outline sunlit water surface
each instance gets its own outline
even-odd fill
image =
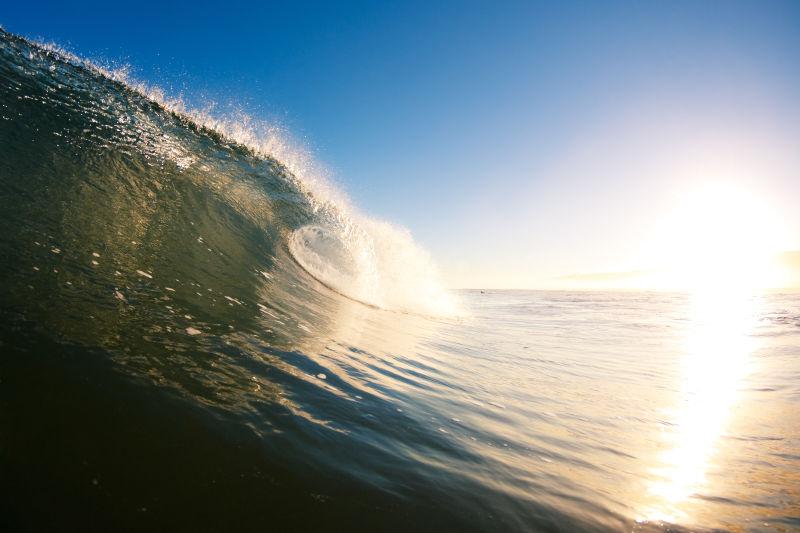
[[[125,374],[147,378],[136,387],[177,389],[182,402],[168,404],[173,416],[182,418],[185,402],[208,404],[208,413],[249,430],[256,437],[250,465],[269,473],[276,458],[300,477],[299,509],[329,507],[349,527],[503,530],[658,530],[665,528],[790,531],[800,526],[800,298],[796,295],[771,295],[717,303],[688,295],[543,292],[474,292],[461,294],[470,316],[447,321],[383,312],[351,302],[304,328],[287,328],[265,314],[263,327],[283,328],[272,346],[251,345],[238,361],[223,361],[218,354],[224,344],[253,342],[234,333],[202,357],[228,368],[223,375],[197,376],[178,359],[163,365],[137,366],[134,354],[113,357]],[[63,483],[121,483],[127,471],[92,457],[96,468]],[[120,491],[121,505],[149,507],[156,524],[162,519],[151,489],[139,494]],[[236,476],[240,465],[205,463],[189,479]],[[22,377],[14,372],[32,364],[5,361],[4,384],[6,397]],[[57,387],[75,378],[59,364],[46,381]],[[196,427],[170,437],[181,447],[198,437]],[[69,412],[69,417],[100,419],[106,407],[89,405],[94,412]],[[25,411],[44,427],[55,422],[33,405]],[[144,421],[145,438],[158,439],[160,421]],[[377,497],[354,510],[347,500],[364,493]],[[242,493],[239,486],[231,494],[256,507],[261,496]],[[162,469],[163,456],[157,455],[144,464]],[[6,431],[32,431],[23,422]],[[230,494],[214,492],[214,499],[225,500]],[[212,424],[206,431],[230,431]],[[261,511],[269,513],[269,497]],[[56,439],[47,445],[64,446]]]

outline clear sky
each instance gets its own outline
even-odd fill
[[[667,268],[684,272],[690,255],[719,269],[753,255],[800,250],[800,2],[491,2],[253,3],[139,2],[8,2],[0,11],[0,23],[9,31],[58,43],[83,56],[131,64],[136,77],[184,95],[188,101],[213,100],[283,124],[308,146],[363,211],[409,228],[440,265],[450,286],[528,287],[637,284],[631,279]],[[715,257],[704,257],[709,240],[719,244]],[[788,274],[779,284],[795,283]]]

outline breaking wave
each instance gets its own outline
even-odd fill
[[[49,173],[47,177],[65,188],[69,182],[82,183],[90,174],[100,188],[116,191],[115,202],[132,206],[141,203],[158,204],[161,198],[156,192],[179,184],[215,192],[224,203],[215,209],[231,211],[274,235],[267,251],[274,270],[285,271],[301,266],[319,283],[348,297],[381,309],[447,316],[458,311],[452,296],[443,288],[437,271],[430,258],[403,229],[360,215],[307,150],[297,146],[281,128],[255,120],[243,114],[221,118],[211,112],[189,108],[180,98],[170,98],[160,89],[132,79],[127,68],[105,68],[50,44],[36,44],[4,32],[2,38],[4,96],[24,106],[25,123],[7,115],[2,118],[15,124],[6,132],[35,125],[38,146],[55,141],[48,158],[70,158],[71,173]],[[204,216],[203,225],[213,225],[220,212],[173,211],[168,216],[198,225],[197,217]],[[339,245],[300,249],[298,237],[317,231]],[[222,237],[227,240],[242,240],[241,226],[231,225]],[[265,259],[254,256],[238,258],[264,270]],[[6,163],[5,178],[20,173],[12,161]],[[9,138],[5,148],[31,151]],[[295,261],[283,261],[283,251],[291,245]],[[74,169],[78,152],[85,158]],[[187,229],[172,225],[174,234]],[[99,211],[110,204],[90,206]],[[348,263],[349,275],[339,272]],[[175,206],[179,211],[189,207],[183,204]]]

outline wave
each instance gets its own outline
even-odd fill
[[[225,191],[230,206],[251,217],[263,216],[279,229],[276,248],[295,242],[293,257],[323,286],[377,308],[439,316],[458,314],[458,306],[452,294],[444,288],[437,269],[428,254],[417,245],[406,230],[362,215],[343,192],[334,186],[326,170],[280,127],[256,120],[243,113],[221,118],[209,110],[192,109],[180,98],[169,97],[162,89],[133,79],[129,67],[109,68],[71,53],[54,44],[32,42],[1,30],[5,80],[10,88],[23,83],[29,92],[26,98],[36,100],[35,93],[41,93],[39,113],[46,109],[68,122],[78,116],[91,117],[83,130],[52,131],[65,145],[82,145],[100,156],[104,149],[120,150],[130,156],[143,155],[148,166],[171,164],[175,168],[157,178],[143,168],[130,173],[141,189],[166,181],[190,178],[202,186]],[[310,233],[314,227],[341,245],[336,249],[299,250],[297,235]],[[274,187],[288,187],[299,198],[288,208],[275,201],[277,191],[256,182],[259,177],[268,182],[277,177]],[[227,165],[222,173],[216,156],[229,158],[233,153],[239,160]],[[351,265],[353,275],[343,277],[337,270],[344,260]],[[293,264],[283,263],[280,268],[294,268]],[[306,260],[312,252],[314,256],[313,265]],[[215,149],[225,151],[225,155],[213,153]]]

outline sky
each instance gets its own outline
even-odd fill
[[[448,286],[515,288],[620,286],[664,287],[701,282],[723,270],[779,286],[800,285],[800,149],[800,5],[796,2],[356,2],[224,2],[139,2],[12,2],[0,9],[0,24],[10,32],[57,43],[86,58],[130,65],[134,76],[198,104],[210,101],[283,125],[320,161],[363,212],[408,228],[440,266]],[[773,255],[784,271],[769,274],[750,258]]]

